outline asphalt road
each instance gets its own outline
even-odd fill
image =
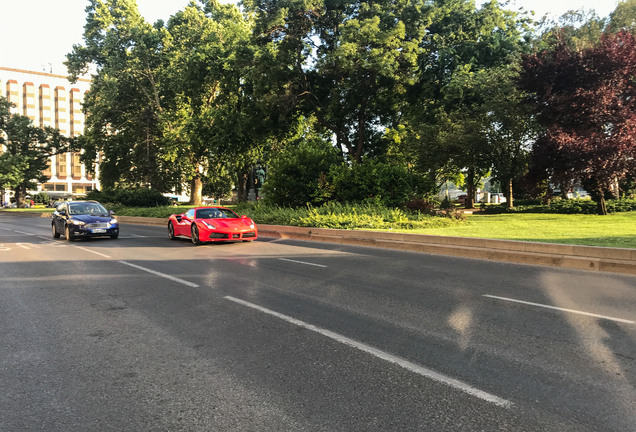
[[[636,431],[636,277],[501,263],[359,247],[262,238],[253,243],[194,246],[187,240],[169,241],[164,227],[122,225],[120,238],[69,242],[51,237],[49,219],[16,217],[0,213],[0,431],[490,431]]]

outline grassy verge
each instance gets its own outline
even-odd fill
[[[9,212],[27,213],[31,213],[38,214],[46,212],[50,212],[52,213],[54,209],[53,208],[49,208],[42,206],[34,206],[36,207],[28,208],[10,208],[2,209],[2,211]]]
[[[487,238],[526,241],[611,247],[636,248],[636,212],[613,213],[607,216],[587,215],[522,213],[510,214],[488,215],[477,214],[468,216],[465,224],[439,229],[434,228],[408,231],[415,233],[438,235]]]

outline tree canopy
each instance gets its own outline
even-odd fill
[[[525,57],[520,85],[535,95],[535,105],[538,110],[538,121],[545,127],[545,132],[536,142],[533,150],[536,164],[546,177],[559,184],[568,185],[575,181],[582,181],[590,192],[595,192],[600,214],[607,214],[604,202],[605,193],[613,188],[616,181],[636,173],[636,87],[634,83],[636,67],[636,40],[632,34],[625,32],[605,34],[598,45],[582,50],[575,50],[563,40],[553,50],[545,51]]]
[[[0,155],[0,189],[14,189],[16,202],[19,207],[24,207],[27,190],[34,189],[38,182],[43,182],[49,179],[42,173],[48,166],[51,156],[65,152],[68,148],[68,138],[62,136],[57,129],[50,127],[41,128],[33,125],[28,117],[11,113],[12,104],[8,102],[5,98],[0,96],[0,146],[4,147],[4,151]]]
[[[513,203],[513,188],[528,170],[530,149],[534,140],[534,161],[543,160],[545,177],[555,182],[609,178],[613,181],[632,174],[623,137],[630,132],[629,61],[619,68],[616,58],[629,56],[636,0],[623,0],[609,17],[600,18],[593,12],[573,11],[556,21],[534,23],[528,15],[507,9],[507,4],[492,0],[477,7],[474,0],[410,0],[396,1],[326,0],[244,0],[240,8],[210,0],[194,1],[165,22],[145,23],[132,0],[89,0],[83,44],[74,46],[67,63],[72,80],[87,71],[93,72],[93,83],[85,101],[86,129],[79,141],[86,161],[100,160],[103,186],[148,186],[161,191],[189,187],[192,203],[199,203],[203,192],[224,194],[234,186],[241,201],[255,184],[254,168],[271,164],[271,176],[294,172],[292,164],[306,165],[301,184],[319,187],[315,194],[304,189],[302,200],[347,199],[365,199],[371,183],[344,191],[333,190],[354,177],[361,181],[382,172],[399,179],[409,193],[389,193],[385,196],[404,197],[433,193],[446,179],[462,179],[468,194],[467,207],[473,206],[474,191],[484,176],[492,176],[502,184],[510,207]],[[594,167],[575,152],[547,151],[556,142],[564,142],[568,140],[592,147],[613,142],[614,169]],[[322,159],[312,163],[306,158],[332,156],[331,146],[340,157],[339,171],[326,178]],[[269,180],[269,190],[284,196],[294,193],[280,178]],[[570,87],[555,97],[551,89],[577,74]],[[587,132],[573,127],[567,115],[588,126]],[[550,123],[551,108],[563,116]],[[565,95],[583,91],[568,103]],[[608,102],[605,110],[587,108]]]

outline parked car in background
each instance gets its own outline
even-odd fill
[[[98,237],[102,237],[107,236],[113,239],[117,239],[119,235],[119,224],[112,211],[108,211],[103,205],[95,201],[72,201],[58,203],[52,215],[52,234],[54,238],[58,238],[63,234],[68,241],[72,241],[79,238]]]
[[[253,220],[244,215],[240,216],[228,208],[216,206],[209,207],[196,207],[182,214],[174,214],[169,217],[168,228],[168,236],[172,240],[182,237],[190,238],[192,242],[196,245],[206,242],[232,242],[242,241],[246,242],[255,240],[258,235],[258,230]]]

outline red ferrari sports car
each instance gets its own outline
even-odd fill
[[[174,214],[170,216],[168,224],[168,235],[171,240],[175,240],[179,236],[189,237],[196,246],[205,242],[252,241],[256,239],[258,235],[257,228],[253,220],[244,215],[240,216],[230,209],[223,207],[198,207],[189,210],[185,213],[176,215]]]

